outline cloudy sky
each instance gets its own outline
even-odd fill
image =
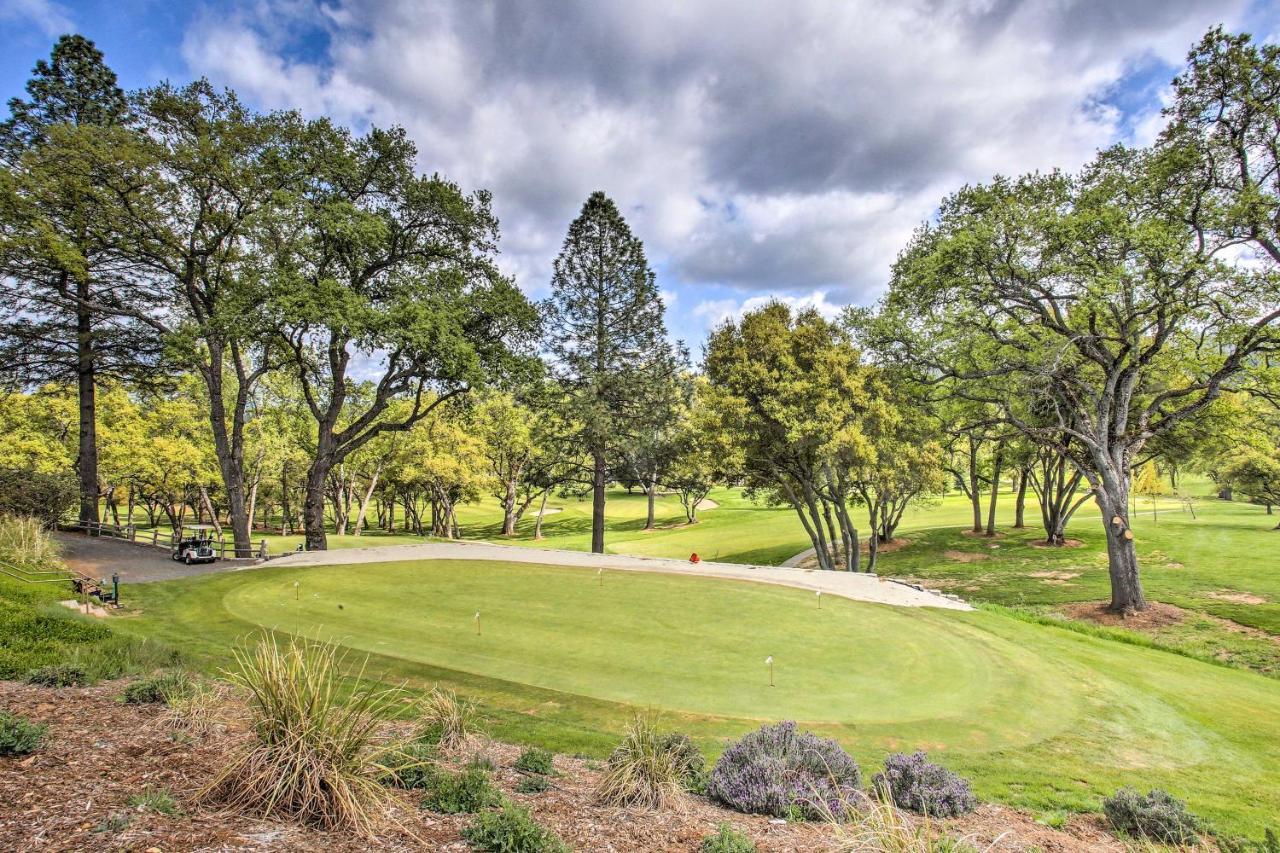
[[[873,301],[883,288],[893,256],[948,191],[998,173],[1080,166],[1097,148],[1119,141],[1146,143],[1159,130],[1161,98],[1190,45],[1217,23],[1273,41],[1280,33],[1280,4],[1249,0],[786,0],[544,0],[540,2],[469,0],[226,0],[222,2],[0,0],[0,96],[18,95],[31,67],[60,32],[78,31],[97,41],[126,88],[204,76],[264,108],[293,107],[352,125],[404,125],[419,144],[421,165],[470,187],[491,189],[503,228],[502,263],[529,293],[542,297],[565,229],[591,190],[602,189],[615,199],[647,247],[664,293],[673,332],[695,345],[717,320],[774,297],[828,307]]]

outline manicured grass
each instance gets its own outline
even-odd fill
[[[1280,685],[1272,679],[1114,640],[1019,619],[998,610],[969,613],[891,608],[828,598],[819,612],[812,594],[778,587],[675,576],[612,572],[600,586],[594,571],[520,564],[433,561],[314,568],[288,566],[134,587],[143,614],[120,622],[120,628],[180,642],[212,668],[227,664],[229,645],[260,627],[334,639],[371,657],[373,671],[418,690],[439,682],[481,701],[495,735],[559,750],[604,756],[636,709],[659,709],[671,725],[692,732],[711,753],[761,720],[795,718],[842,741],[871,768],[889,751],[923,748],[974,779],[980,795],[1036,810],[1097,810],[1102,796],[1124,784],[1166,787],[1226,831],[1256,834],[1280,809]],[[774,655],[776,686],[769,688],[765,656]]]

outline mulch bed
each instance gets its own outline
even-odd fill
[[[123,681],[86,688],[51,689],[0,681],[0,708],[50,726],[44,749],[24,758],[0,758],[0,851],[126,850],[159,853],[170,851],[287,850],[339,853],[371,850],[468,850],[458,833],[472,818],[466,815],[446,816],[419,810],[413,792],[398,792],[392,818],[402,826],[372,841],[214,810],[194,803],[192,798],[245,736],[243,723],[231,722],[227,730],[194,739],[173,736],[159,727],[157,706],[125,706],[117,701]],[[476,747],[496,760],[495,782],[574,848],[585,851],[691,851],[723,821],[752,836],[761,851],[819,851],[833,848],[832,828],[817,824],[786,824],[723,809],[694,796],[682,811],[652,812],[624,810],[597,805],[592,793],[600,773],[593,763],[557,755],[552,789],[537,795],[511,792],[521,775],[510,768],[521,749],[485,740]],[[945,833],[966,838],[980,849],[999,838],[993,850],[1074,851],[1124,849],[1091,816],[1074,817],[1065,831],[1055,831],[1009,809],[987,803],[974,815],[940,824]],[[165,789],[177,799],[183,815],[169,818],[127,807],[127,798],[148,788]]]

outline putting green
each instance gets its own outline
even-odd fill
[[[597,573],[574,568],[485,562],[429,561],[318,568],[296,573],[250,576],[225,596],[232,615],[263,626],[331,639],[353,649],[583,696],[693,714],[769,720],[783,718],[844,726],[921,725],[955,745],[988,748],[1013,745],[1054,734],[1078,715],[1076,696],[1064,685],[1069,672],[1015,644],[937,611],[871,605],[826,596],[820,610],[812,593],[766,585],[629,572]],[[773,656],[775,686],[770,687],[766,658]]]

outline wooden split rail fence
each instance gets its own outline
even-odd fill
[[[179,534],[175,529],[165,532],[158,528],[140,530],[132,525],[121,525],[103,522],[79,521],[62,524],[61,527],[80,531],[90,536],[101,536],[118,539],[143,546],[152,546],[163,549],[171,553],[178,543]],[[228,543],[221,535],[210,541],[210,545],[221,558],[269,559],[267,540],[261,540],[257,547],[242,555],[237,554],[234,543]]]

